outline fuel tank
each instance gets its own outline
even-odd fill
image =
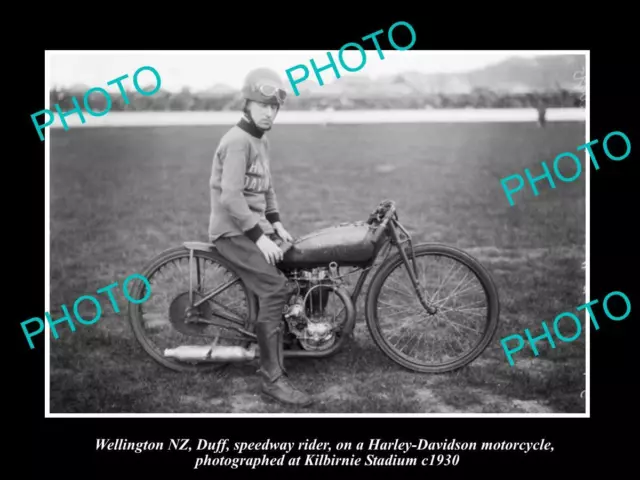
[[[292,248],[285,253],[283,261],[278,264],[279,268],[289,270],[296,268],[301,269],[307,269],[319,267],[325,267],[334,260],[339,266],[360,266],[370,262],[376,251],[372,227],[362,222],[353,222],[351,223],[344,223],[315,231],[297,239],[293,244]]]

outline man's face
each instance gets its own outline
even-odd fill
[[[278,112],[277,106],[273,105],[260,103],[253,101],[249,103],[250,113],[256,125],[262,129],[267,130],[271,129]]]

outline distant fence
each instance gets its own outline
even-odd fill
[[[275,124],[347,124],[386,123],[440,123],[527,122],[538,122],[538,110],[529,108],[498,108],[496,109],[435,109],[413,110],[351,110],[319,111],[280,111]],[[130,127],[232,125],[239,120],[241,113],[236,111],[172,112],[142,111],[144,112],[111,112],[101,117],[95,117],[85,114],[86,123],[82,124],[77,114],[71,115],[65,119],[70,127]],[[584,122],[586,117],[585,109],[580,108],[548,108],[545,118],[547,122]],[[62,128],[61,122],[57,118],[51,128]]]

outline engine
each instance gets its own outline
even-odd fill
[[[327,268],[315,268],[311,270],[297,271],[291,279],[297,286],[296,293],[291,297],[284,310],[284,317],[289,327],[290,332],[294,335],[305,350],[324,350],[330,348],[337,339],[335,333],[340,330],[345,319],[343,315],[346,311],[343,301],[336,293],[338,286]]]

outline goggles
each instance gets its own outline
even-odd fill
[[[275,87],[271,85],[261,85],[256,88],[263,96],[268,97],[276,97],[279,103],[281,104],[285,101],[287,97],[287,93],[285,90]]]

